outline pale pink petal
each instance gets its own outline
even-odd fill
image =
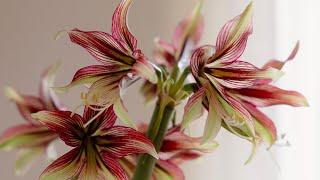
[[[179,166],[169,161],[167,161],[159,160],[158,162],[157,160],[157,164],[156,168],[160,168],[159,167],[169,174],[169,175],[172,179],[173,180],[184,180],[185,178],[183,171],[181,170]],[[158,177],[156,173],[156,169],[155,171],[155,179],[159,180],[156,178]]]

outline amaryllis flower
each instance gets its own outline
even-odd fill
[[[172,40],[172,44],[158,38],[155,40],[156,46],[154,53],[155,60],[160,64],[165,65],[170,68],[179,63],[184,67],[188,64],[192,53],[194,49],[197,45],[201,38],[203,31],[203,18],[200,12],[203,1],[201,0],[194,9],[192,13],[186,16],[186,18],[181,21],[176,28],[173,35]]]
[[[60,139],[64,141],[66,145],[73,147],[69,152],[59,158],[46,168],[39,179],[114,179],[124,180],[128,178],[117,159],[133,154],[149,153],[151,155],[157,158],[157,154],[151,141],[141,133],[129,127],[115,125],[116,117],[112,105],[103,112],[92,110],[92,108],[86,107],[83,114],[83,117],[77,114],[73,114],[68,111],[43,111],[33,114],[33,117],[37,119],[51,130],[59,135]],[[93,116],[97,116],[95,120],[86,126],[85,125]]]
[[[285,62],[275,61],[268,63],[263,68],[259,68],[245,61],[241,61],[241,56],[245,49],[248,37],[252,32],[252,5],[250,4],[243,13],[226,23],[221,30],[216,41],[216,46],[204,46],[196,50],[193,55],[190,64],[192,73],[197,82],[199,89],[189,100],[185,108],[183,127],[187,126],[192,120],[197,118],[201,115],[203,103],[208,110],[208,120],[207,118],[203,139],[205,141],[210,138],[216,136],[221,126],[239,136],[247,139],[255,144],[260,138],[271,145],[276,139],[276,129],[274,123],[263,113],[256,108],[280,104],[285,104],[293,106],[307,106],[307,101],[299,92],[283,90],[270,84],[282,75],[281,68]],[[288,59],[292,59],[297,51],[297,46]]]
[[[38,97],[30,95],[25,95],[19,93],[13,89],[8,87],[5,92],[10,99],[15,102],[20,113],[26,122],[9,128],[4,132],[0,136],[0,149],[7,150],[11,150],[16,149],[20,150],[16,164],[15,171],[17,175],[21,175],[27,171],[30,166],[39,156],[44,154],[47,152],[51,159],[54,154],[51,143],[57,138],[56,134],[31,117],[31,114],[43,110],[51,110],[62,109],[62,107],[54,93],[50,88],[53,86],[53,82],[57,65],[55,65],[45,71],[43,75],[40,87],[40,94]]]
[[[124,110],[120,97],[120,88],[126,85],[126,81],[134,80],[138,77],[143,77],[153,83],[157,83],[157,77],[152,65],[138,47],[136,39],[129,30],[127,24],[127,16],[129,7],[133,0],[122,0],[113,14],[111,34],[98,31],[83,31],[76,29],[74,29],[68,32],[71,41],[86,49],[101,65],[92,65],[79,69],[75,74],[70,84],[65,87],[57,88],[61,90],[66,90],[76,85],[85,84],[91,84],[89,91],[84,97],[86,105],[94,105],[107,107],[114,104],[115,109],[116,107],[121,106],[119,111]]]
[[[154,169],[152,177],[155,180],[170,179],[177,180],[181,180],[185,179],[184,174],[182,170],[179,165],[187,161],[194,160],[200,157],[206,153],[212,152],[218,145],[215,141],[211,141],[201,145],[201,138],[192,137],[187,135],[182,131],[180,126],[174,126],[168,130],[164,138],[164,140],[159,153],[159,158]],[[126,171],[129,176],[132,175],[135,169],[136,162],[135,158],[131,157],[127,157],[121,160],[122,164],[126,167]],[[139,128],[139,131],[146,132],[147,126],[142,124]]]

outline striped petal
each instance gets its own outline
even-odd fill
[[[128,49],[132,51],[131,52],[135,51],[137,47],[137,42],[136,38],[132,35],[128,27],[127,22],[127,18],[128,10],[132,2],[132,0],[122,0],[120,4],[117,7],[113,15],[112,22],[112,35],[117,39],[120,41],[122,41]]]
[[[130,52],[120,43],[114,37],[107,33],[98,31],[83,31],[76,29],[72,29],[74,30],[69,31],[69,36],[71,41],[81,46],[87,50],[96,60],[106,65],[122,65],[124,64],[131,65],[136,61],[132,57]]]
[[[101,112],[101,110],[92,109],[91,107],[86,106],[86,107],[84,110],[83,116],[84,122],[88,122],[90,120],[95,119],[95,120],[91,122],[87,129],[88,129],[87,132],[89,134],[95,134],[95,135],[99,134],[100,131],[104,129],[108,129],[112,127],[115,123],[117,117],[114,112],[113,110],[113,106],[111,106]]]
[[[245,106],[255,119],[256,120],[255,124],[255,128],[258,135],[267,143],[271,146],[275,141],[277,137],[277,130],[272,120],[263,113],[257,109],[257,108],[252,105],[248,103],[245,103]]]
[[[92,66],[87,66],[80,69],[76,72],[72,80],[67,86],[61,87],[55,87],[54,89],[58,91],[66,91],[71,88],[78,85],[89,84],[95,83],[97,81],[107,76],[112,76],[112,74],[117,74],[122,73],[129,72],[130,68],[129,66],[123,65],[90,65]]]
[[[299,41],[298,41],[295,46],[288,58],[284,61],[275,60],[271,60],[264,65],[263,68],[264,69],[269,68],[267,67],[271,67],[281,70],[285,64],[289,61],[293,60],[295,57],[299,49],[299,43],[300,45]]]
[[[217,49],[216,53],[209,61],[210,63],[216,61],[226,63],[235,61],[241,56],[245,49],[248,37],[252,32],[252,3],[250,3],[243,12],[243,13],[225,24],[219,33],[218,36],[216,44]]]
[[[81,142],[82,137],[84,134],[83,120],[82,117],[77,114],[72,115],[72,112],[68,111],[40,111],[40,112],[32,114],[32,117],[39,120],[40,122],[46,126],[52,131],[58,134],[61,139],[68,145],[74,147],[79,146]]]
[[[156,158],[158,157],[157,152],[156,152],[152,143],[145,135],[131,128],[122,126],[115,126],[111,128],[102,132],[97,138],[97,143],[103,150],[107,152],[112,156],[116,158],[120,158],[131,154],[136,154],[147,153]]]
[[[192,121],[201,117],[203,113],[203,106],[202,104],[203,98],[205,94],[205,89],[203,88],[201,88],[189,98],[187,103],[185,107],[184,108],[184,113],[183,117],[182,126],[184,128],[188,126]]]
[[[203,22],[203,18],[201,15],[201,9],[203,2],[202,0],[198,2],[198,3],[194,9],[193,12],[180,22],[175,30],[173,37],[173,44],[176,49],[175,57],[177,61],[178,60],[179,60],[184,52],[186,47],[190,46],[193,48],[199,41],[202,35],[203,31],[203,27],[204,23]],[[187,45],[187,44],[191,44],[192,45]]]
[[[47,110],[62,109],[63,107],[57,96],[54,92],[52,88],[54,85],[54,84],[56,73],[60,65],[60,63],[56,63],[45,70],[45,71],[42,75],[42,77],[40,87],[40,98],[44,103],[46,107]]]
[[[45,105],[43,103],[40,98],[33,96],[22,95],[12,88],[10,87],[6,87],[5,90],[5,95],[11,100],[15,102],[21,115],[23,116],[23,118],[33,124],[38,124],[38,122],[34,120],[31,116],[31,113],[34,113],[45,109]]]
[[[203,46],[195,50],[191,58],[190,67],[191,67],[191,71],[193,75],[196,79],[200,76],[202,75],[204,66],[206,65],[208,59],[214,54],[215,50],[216,49],[212,46]]]
[[[152,83],[154,84],[157,83],[157,76],[154,69],[152,65],[146,58],[142,53],[140,50],[138,51],[136,51],[134,55],[137,60],[132,69],[133,70],[142,77],[146,79]]]
[[[30,124],[23,124],[21,125],[17,125],[12,127],[8,129],[3,133],[1,134],[0,139],[0,149],[6,150],[10,150],[18,148],[27,148],[43,146],[47,145],[52,141],[58,137],[53,133],[49,131],[46,127],[41,126],[37,126]]]
[[[308,103],[305,97],[301,94],[295,91],[289,91],[281,89],[271,85],[262,85],[260,86],[255,86],[248,88],[238,89],[231,92],[235,94],[245,101],[249,102],[254,105],[262,107],[269,106],[273,105],[284,104],[297,107],[302,106],[308,106]]]
[[[103,160],[105,166],[112,176],[119,180],[128,180],[129,178],[127,176],[125,171],[120,163],[106,152],[101,152],[101,156]]]
[[[86,95],[85,100],[86,98],[86,104],[90,105],[94,105],[103,107],[107,107],[112,105],[119,98],[120,94],[120,92],[119,85],[122,79],[122,78],[126,75],[122,73],[119,73],[115,74],[111,74],[102,78],[91,85],[87,94]]]
[[[86,165],[84,153],[82,151],[79,147],[73,149],[56,160],[45,169],[42,173],[40,177],[40,180],[67,179],[82,179],[80,175],[82,174]]]

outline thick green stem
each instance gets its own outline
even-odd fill
[[[165,133],[166,133],[168,126],[168,125],[171,120],[175,110],[174,111],[174,106],[169,104],[165,106],[163,111],[161,114],[161,106],[162,106],[161,102],[158,102],[154,110],[153,114],[148,130],[147,134],[148,136],[153,142],[156,149],[158,153],[160,149],[161,148]],[[151,178],[154,167],[157,160],[153,157],[147,154],[140,156],[133,178],[133,180],[150,180]],[[162,120],[161,121],[158,131],[157,129],[157,135],[156,133],[155,135],[153,130],[155,125],[156,125],[158,120]]]

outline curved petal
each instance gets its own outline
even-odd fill
[[[127,22],[127,18],[128,10],[132,2],[132,0],[122,0],[120,4],[119,4],[114,12],[112,20],[112,35],[117,39],[125,43],[125,44],[131,51],[132,53],[137,47],[137,41],[135,37],[133,36],[128,28]]]
[[[174,46],[173,45],[166,42],[158,38],[155,39],[155,44],[156,48],[153,53],[153,56],[155,60],[158,64],[164,65],[168,67],[173,67],[176,62],[174,55],[176,50]]]
[[[301,94],[295,91],[289,91],[281,89],[271,85],[262,85],[260,86],[255,86],[248,88],[233,90],[231,92],[237,95],[242,99],[245,101],[249,102],[254,105],[263,107],[268,106],[282,104],[286,104],[288,105],[297,107],[302,106],[308,106],[308,103],[305,97]]]
[[[21,176],[25,174],[31,167],[39,157],[45,153],[45,146],[41,147],[39,147],[27,149],[23,149],[19,152],[18,157],[15,163],[15,173],[17,176]]]
[[[51,66],[47,69],[45,71],[42,75],[42,77],[40,87],[40,97],[42,101],[43,101],[45,105],[47,110],[62,109],[63,107],[57,96],[52,89],[52,88],[54,85],[54,84],[56,73],[60,65],[60,63],[57,63]]]
[[[189,98],[187,103],[184,108],[184,113],[182,123],[181,123],[183,128],[187,127],[193,120],[197,119],[202,116],[203,112],[203,106],[202,104],[203,98],[205,94],[205,89],[203,88],[201,88],[196,92]]]
[[[78,70],[75,74],[72,80],[67,86],[61,87],[56,87],[53,89],[60,91],[66,91],[70,88],[77,85],[88,84],[90,84],[95,82],[101,79],[106,76],[109,76],[113,74],[117,74],[120,72],[125,72],[130,70],[132,68],[129,66],[124,65],[120,65],[114,64],[116,65],[93,65],[84,67]]]
[[[121,65],[125,64],[127,65],[131,65],[136,61],[132,57],[130,52],[120,43],[114,37],[107,33],[98,31],[83,31],[76,29],[72,29],[74,30],[69,31],[69,36],[71,41],[81,46],[87,50],[96,60],[106,65]]]
[[[195,50],[191,58],[190,67],[191,67],[191,71],[193,75],[196,79],[200,76],[207,61],[214,53],[215,52],[215,48],[212,46],[203,46]]]
[[[54,133],[49,131],[46,127],[42,126],[37,126],[30,124],[23,124],[21,125],[17,125],[12,127],[8,129],[3,133],[1,134],[0,139],[0,149],[9,150],[19,148],[24,148],[35,147],[44,146],[48,144],[52,141],[58,137]]]
[[[137,59],[135,64],[133,65],[132,70],[133,70],[142,77],[147,79],[149,81],[154,84],[157,83],[157,76],[155,72],[154,68],[152,65],[146,58],[142,53],[141,51],[136,51],[134,55],[136,58]]]
[[[101,157],[103,161],[105,166],[110,173],[116,178],[120,180],[128,180],[129,178],[127,176],[125,171],[122,167],[120,163],[106,152],[101,152]]]
[[[32,117],[39,120],[40,122],[46,126],[52,131],[58,134],[61,139],[68,145],[74,147],[79,146],[81,143],[82,137],[84,134],[83,120],[82,117],[77,114],[72,115],[72,112],[68,111],[40,111],[40,112],[32,114]]]
[[[48,166],[42,173],[40,177],[41,180],[64,179],[78,179],[80,175],[84,170],[86,163],[84,154],[80,148],[75,148],[70,151],[59,158]]]
[[[162,176],[162,174],[157,171],[161,170],[164,170],[172,180],[184,180],[185,178],[183,171],[180,168],[180,167],[173,163],[169,161],[166,161],[160,160],[156,162],[158,163],[157,164],[154,170],[154,178],[157,180],[163,179]]]
[[[151,141],[143,134],[131,128],[122,126],[115,126],[107,130],[103,131],[102,131],[100,136],[96,137],[97,139],[97,143],[103,150],[107,152],[112,156],[116,158],[120,158],[131,154],[138,154],[147,153],[156,158],[158,157],[154,147]]]
[[[285,64],[289,61],[293,60],[295,57],[299,49],[299,41],[298,41],[295,46],[294,48],[287,59],[284,61],[275,60],[271,60],[264,65],[263,68],[264,69],[269,68],[267,67],[271,67],[281,70]]]
[[[115,102],[113,107],[114,111],[118,118],[122,121],[127,125],[128,125],[132,128],[136,129],[136,126],[133,120],[130,116],[121,99],[119,97]]]
[[[86,104],[90,105],[94,105],[100,107],[107,107],[112,105],[119,98],[120,94],[120,92],[119,85],[122,79],[125,74],[121,73],[116,73],[118,74],[111,74],[102,78],[91,85],[87,94],[86,93],[85,101],[86,99]]]
[[[229,23],[225,24],[219,33],[216,44],[217,50],[215,55],[208,61],[210,62],[217,61],[226,63],[227,62],[232,62],[237,60],[242,54],[245,49],[248,37],[252,32],[252,3],[250,3],[243,12],[242,14],[228,22]]]
[[[33,124],[38,124],[38,122],[34,120],[31,116],[31,113],[34,113],[45,109],[45,105],[43,103],[40,98],[33,96],[22,95],[12,88],[10,87],[6,87],[5,90],[5,95],[11,100],[15,102],[21,115],[23,116],[23,118]]]
[[[179,23],[175,30],[173,37],[173,44],[176,49],[176,53],[175,54],[176,60],[179,60],[183,53],[186,46],[191,43],[192,48],[198,43],[201,37],[202,36],[204,23],[203,22],[203,18],[201,15],[201,9],[203,2],[202,0],[198,2],[198,3],[191,14],[189,15]]]

